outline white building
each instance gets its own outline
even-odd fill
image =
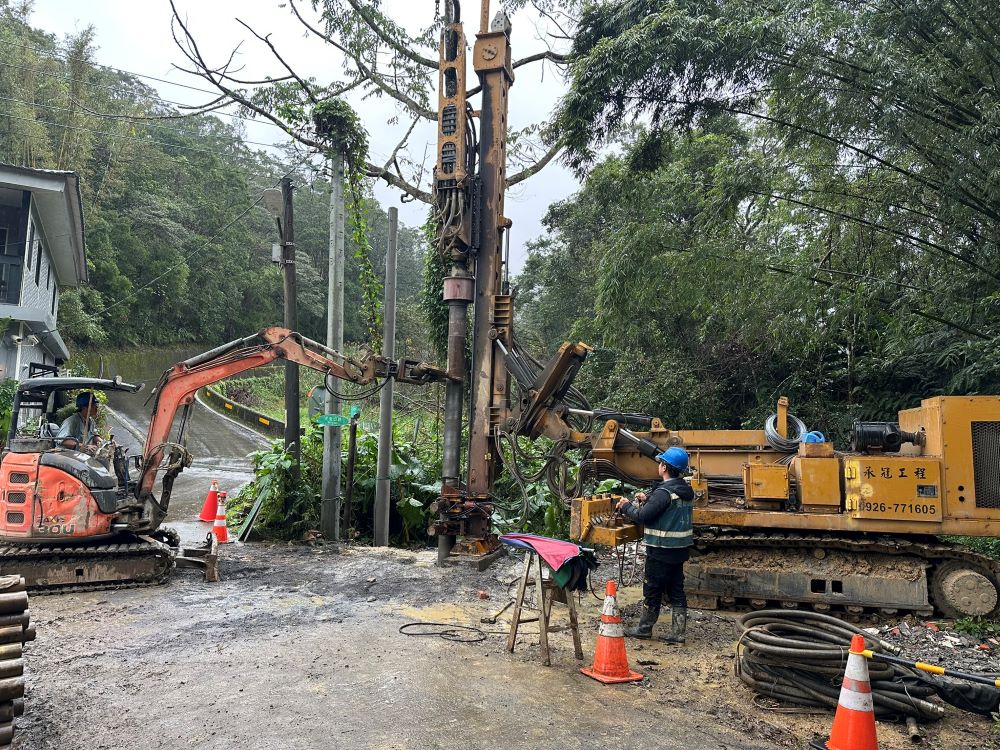
[[[27,377],[31,363],[50,365],[60,364],[70,353],[57,330],[56,322],[60,291],[86,282],[87,278],[82,208],[79,180],[77,173],[0,165],[0,331],[0,379],[9,378],[20,380]]]

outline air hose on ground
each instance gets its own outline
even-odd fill
[[[742,631],[737,647],[735,671],[741,681],[760,695],[800,706],[836,709],[852,636],[857,633],[865,636],[867,649],[895,653],[897,649],[861,630],[832,616],[812,612],[781,610],[763,610],[742,615],[737,621]],[[881,719],[903,719],[910,717],[922,722],[941,719],[945,709],[939,704],[931,703],[927,699],[940,693],[939,686],[908,667],[871,660],[868,665],[876,718]]]

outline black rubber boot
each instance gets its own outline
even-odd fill
[[[672,607],[672,614],[671,629],[670,633],[662,638],[665,643],[672,644],[683,644],[686,639],[687,609],[683,607]]]
[[[624,631],[626,636],[649,640],[652,636],[652,630],[659,616],[660,612],[660,608],[654,608],[644,605],[643,611],[639,622],[636,626],[627,628]]]

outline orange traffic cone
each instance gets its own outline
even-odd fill
[[[857,634],[853,636],[837,708],[830,736],[825,744],[813,743],[813,747],[824,747],[828,750],[878,750],[873,700],[866,658],[863,653],[865,649],[865,639],[861,634]]]
[[[228,528],[227,526],[225,501],[228,494],[224,491],[218,492],[218,502],[217,513],[212,530],[216,537],[218,544],[224,544],[229,543]]]
[[[643,675],[629,670],[622,623],[616,601],[616,586],[614,580],[608,580],[606,590],[606,597],[604,603],[593,665],[589,668],[580,668],[582,673],[605,684],[629,682],[643,679]]]
[[[218,482],[213,480],[197,520],[210,523],[215,520],[217,513],[218,491]]]

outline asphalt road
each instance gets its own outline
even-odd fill
[[[248,428],[214,412],[206,405],[194,403],[186,432],[187,445],[194,457],[192,466],[184,470],[174,483],[166,524],[178,530],[184,543],[194,543],[204,537],[206,525],[195,521],[212,480],[218,480],[220,489],[233,493],[252,477],[252,469],[248,454],[268,445],[268,441]],[[150,418],[150,405],[144,403],[148,395],[148,388],[137,394],[109,393],[108,424],[118,442],[129,447],[131,456],[141,451]],[[175,430],[181,419],[179,414],[175,421]]]

